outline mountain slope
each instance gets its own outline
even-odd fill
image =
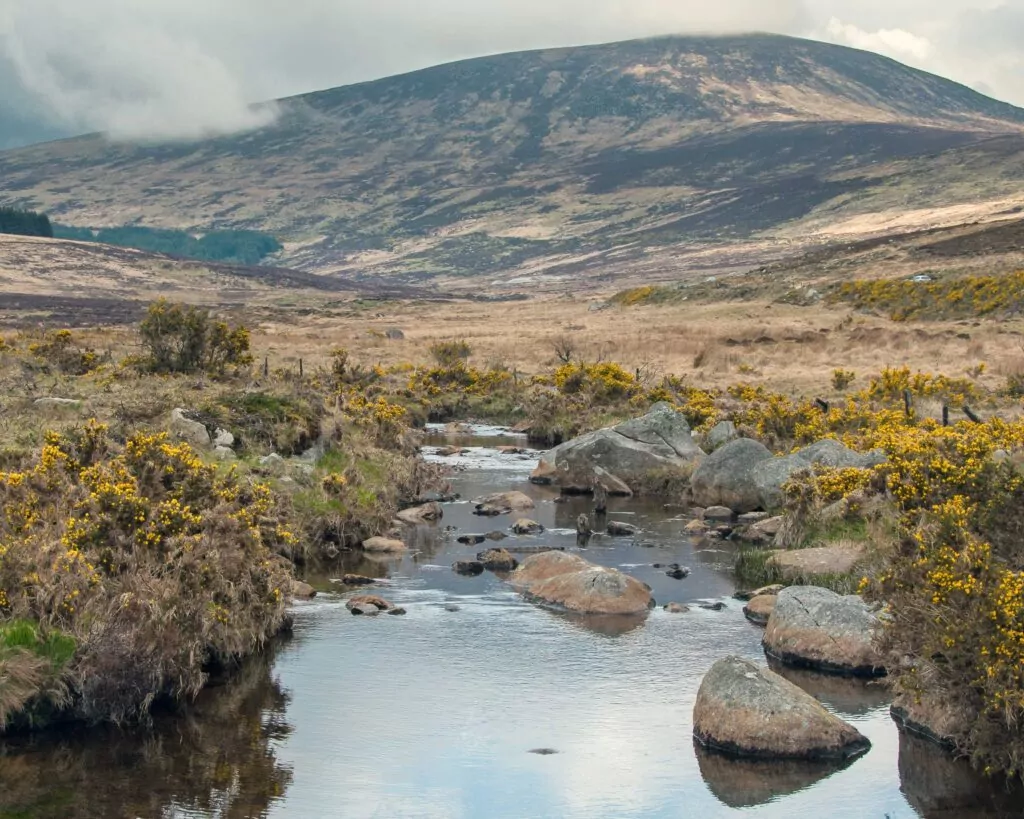
[[[1024,111],[869,52],[780,36],[752,35],[739,37],[677,37],[486,57],[282,101],[282,118],[263,130],[228,138],[160,146],[112,145],[95,136],[0,153],[0,198],[47,209],[61,221],[90,226],[129,223],[198,229],[240,227],[268,230],[289,243],[283,262],[317,272],[396,276],[408,280],[516,272],[526,276],[568,265],[578,275],[654,249],[741,241],[793,227],[812,214],[836,220],[888,183],[886,168],[980,145],[997,134],[1024,141]],[[984,203],[1001,172],[986,165],[966,199]]]

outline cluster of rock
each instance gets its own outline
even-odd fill
[[[507,550],[499,548],[493,548],[478,553],[475,560],[459,560],[452,564],[452,569],[458,574],[468,576],[480,575],[485,571],[490,571],[501,574],[505,574],[513,571],[518,567],[519,563]]]
[[[729,657],[715,663],[702,682],[694,711],[694,734],[698,741],[710,748],[740,756],[812,759],[845,759],[868,748],[868,741],[854,728],[825,710],[816,699],[779,675],[740,658]],[[886,672],[873,640],[880,623],[879,614],[857,595],[841,595],[824,588],[805,586],[773,586],[747,593],[744,611],[749,620],[767,625],[762,643],[766,654],[784,665],[809,668],[826,673],[854,676],[880,676]]]
[[[213,451],[216,456],[222,459],[234,459],[235,436],[230,432],[219,428],[211,435],[206,426],[200,422],[189,417],[188,412],[181,408],[176,408],[171,411],[169,426],[172,436],[187,443],[195,449],[202,451]]]

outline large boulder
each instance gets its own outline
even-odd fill
[[[791,586],[779,592],[763,638],[763,647],[768,655],[786,664],[812,668],[820,671],[858,676],[882,676],[885,672],[873,642],[874,633],[879,626],[878,614],[858,595],[840,595],[830,590],[812,586]]]
[[[753,478],[753,472],[758,465],[773,459],[771,452],[762,444],[751,439],[740,438],[727,443],[707,457],[694,472],[691,478],[691,486],[694,503],[704,507],[723,506],[740,513],[752,511],[760,507],[760,496]]]
[[[741,658],[727,657],[715,663],[705,676],[699,688],[693,712],[694,736],[704,746],[735,755],[772,759],[846,759],[869,748],[870,742],[852,726],[828,712],[815,698],[774,672]]]
[[[731,441],[737,439],[739,435],[738,431],[733,421],[725,420],[720,422],[710,429],[704,436],[704,446],[707,451],[712,452],[720,448]]]
[[[197,449],[210,449],[212,442],[209,432],[203,424],[187,417],[184,409],[176,408],[171,411],[169,428],[173,437],[184,442]]]
[[[691,469],[704,458],[704,452],[695,442],[685,417],[667,403],[655,405],[648,414],[612,427],[585,434],[560,445],[544,454],[531,479],[539,483],[552,483],[569,490],[586,490],[600,485],[610,494],[628,494],[651,473],[663,469]]]
[[[816,466],[840,468],[855,468],[866,469],[881,464],[885,459],[884,453],[879,450],[862,453],[850,449],[838,441],[830,439],[823,439],[791,454],[762,462],[755,467],[752,477],[757,490],[760,506],[765,509],[780,509],[784,502],[783,486],[796,474]]]
[[[513,574],[510,581],[530,599],[580,614],[634,615],[647,612],[654,604],[649,587],[634,578],[614,569],[593,565],[579,557],[561,552],[546,552],[527,558]]]

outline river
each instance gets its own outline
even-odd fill
[[[556,613],[525,602],[497,576],[457,577],[449,565],[486,547],[457,544],[456,534],[508,529],[511,517],[476,518],[470,498],[516,488],[536,499],[530,517],[547,527],[543,536],[510,538],[499,545],[575,547],[575,517],[591,505],[586,497],[556,503],[556,491],[527,483],[537,454],[499,454],[496,446],[526,442],[496,428],[477,428],[471,437],[430,439],[425,457],[453,466],[452,488],[465,499],[445,504],[443,522],[409,532],[410,553],[384,562],[351,555],[330,575],[308,578],[322,592],[314,601],[296,604],[294,634],[223,685],[209,688],[184,715],[159,717],[150,730],[78,729],[0,742],[0,819],[285,817],[550,818],[761,817],[1014,817],[1024,815],[1024,794],[986,781],[928,744],[899,734],[888,713],[888,695],[882,685],[789,671],[783,672],[871,739],[871,750],[847,765],[747,762],[705,753],[692,743],[692,707],[702,676],[715,660],[730,653],[763,661],[761,629],[747,622],[734,593],[732,546],[686,534],[683,510],[652,501],[612,499],[608,518],[633,523],[643,530],[637,540],[595,537],[584,554],[587,560],[619,568],[650,584],[659,607],[643,620],[580,618]],[[346,570],[382,578],[372,591],[407,609],[406,616],[352,617],[336,579]],[[685,580],[671,579],[653,564],[679,563],[693,569]],[[442,442],[466,445],[465,454],[443,458],[433,454]],[[667,614],[659,606],[672,600],[691,606],[686,614]],[[724,602],[724,610],[702,610],[700,603]]]

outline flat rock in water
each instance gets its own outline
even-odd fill
[[[714,523],[730,522],[734,517],[733,509],[723,506],[710,506],[704,510],[704,521]]]
[[[677,602],[672,602],[662,607],[666,612],[676,614],[685,613],[689,612],[689,607]]]
[[[514,571],[518,566],[518,561],[510,554],[507,549],[488,549],[477,554],[477,559],[486,570],[497,572],[507,572]]]
[[[407,547],[403,541],[380,537],[375,537],[367,540],[362,543],[363,550],[367,552],[388,554],[393,553],[400,553],[406,551]]]
[[[845,759],[865,751],[871,743],[852,726],[830,713],[812,696],[774,672],[737,657],[727,657],[715,663],[705,676],[699,688],[693,712],[694,736],[704,746],[733,755],[771,759]]]
[[[830,546],[801,549],[775,551],[767,561],[778,569],[783,578],[789,581],[801,580],[810,581],[816,576],[846,574],[850,573],[865,554],[865,548],[859,544],[850,543]]]
[[[631,536],[635,535],[638,531],[637,527],[631,524],[615,521],[610,521],[607,526],[607,532],[610,536],[621,537]]]
[[[400,607],[393,607],[387,610],[387,614],[397,616],[403,616],[407,614],[407,609]]]
[[[874,632],[879,626],[878,614],[858,595],[840,595],[827,589],[810,586],[791,586],[779,592],[763,638],[763,646],[768,655],[786,664],[811,668],[825,672],[861,676],[880,676],[885,674],[881,659],[873,643]]]
[[[769,595],[776,596],[785,586],[782,584],[773,584],[771,585],[762,587],[757,589],[751,590],[738,591],[733,595],[734,599],[742,601],[748,601],[756,597],[763,595]]]
[[[372,616],[379,614],[380,609],[372,604],[368,603],[361,603],[348,607],[351,614],[356,615]]]
[[[488,538],[484,535],[480,534],[465,534],[457,537],[457,542],[461,544],[476,545],[484,542]]]
[[[482,574],[485,570],[484,566],[480,561],[468,560],[461,560],[453,563],[452,568],[455,573],[465,576],[476,576]]]
[[[406,524],[415,525],[439,521],[443,516],[443,510],[439,503],[433,502],[402,510],[397,514],[396,518]]]
[[[710,528],[708,523],[707,523],[702,520],[692,520],[684,527],[686,532],[695,533],[701,533],[705,532]]]
[[[533,509],[535,505],[533,500],[522,492],[512,491],[503,493],[497,493],[482,498],[476,502],[475,514],[485,516],[498,516]]]
[[[531,599],[581,614],[635,614],[647,612],[654,604],[649,587],[637,580],[614,569],[592,565],[578,556],[561,552],[545,552],[526,559],[512,575],[511,582]]]
[[[363,575],[355,574],[344,574],[341,579],[342,584],[352,586],[370,585],[376,583],[375,579]]]
[[[509,536],[505,533],[500,531],[493,531],[486,534],[485,536],[486,540],[495,541],[495,542],[504,540]]]
[[[373,595],[359,595],[348,599],[345,604],[349,610],[358,607],[373,606],[378,610],[385,611],[392,608],[392,604],[379,596]]]
[[[754,597],[746,603],[743,609],[744,614],[748,620],[758,625],[766,626],[776,603],[776,595],[763,594]]]

